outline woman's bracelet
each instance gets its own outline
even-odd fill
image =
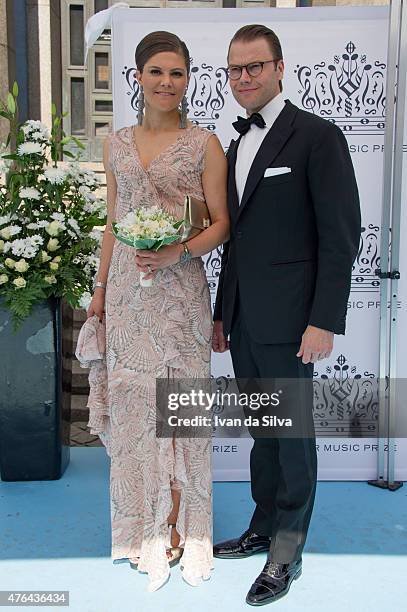
[[[179,262],[181,262],[183,263],[192,259],[192,255],[188,247],[186,242],[184,242],[183,244],[182,242],[183,250],[179,258]]]
[[[106,283],[99,281],[98,281],[94,283],[94,289],[96,289],[98,287],[105,289],[106,289]]]

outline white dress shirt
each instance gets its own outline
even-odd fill
[[[285,105],[285,101],[281,92],[259,111],[266,124],[265,128],[260,128],[252,123],[249,130],[241,139],[238,147],[235,171],[235,176],[239,205],[242,198],[248,175],[254,159],[265,137]]]

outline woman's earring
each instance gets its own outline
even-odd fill
[[[180,128],[185,129],[187,126],[187,116],[189,108],[188,105],[188,101],[186,95],[184,95],[184,96],[181,103],[181,111],[180,124]]]
[[[143,122],[143,120],[144,112],[143,114],[145,104],[144,99],[144,92],[142,88],[140,86],[140,92],[138,97],[137,108],[138,109],[137,116],[137,121],[139,126],[141,126]]]

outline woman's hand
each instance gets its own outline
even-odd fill
[[[182,244],[174,244],[161,247],[158,251],[143,249],[136,250],[136,254],[135,256],[137,268],[141,271],[147,273],[145,279],[153,278],[156,274],[157,270],[165,268],[179,262],[180,256],[183,250]]]
[[[96,287],[90,304],[87,311],[87,319],[96,314],[98,317],[100,322],[102,322],[105,311],[105,289],[100,287]]]

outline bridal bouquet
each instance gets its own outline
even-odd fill
[[[124,217],[122,221],[112,223],[112,233],[118,240],[137,249],[148,249],[158,251],[162,246],[170,244],[180,239],[179,229],[183,222],[177,220],[157,206],[152,207],[142,207],[130,212]],[[153,279],[144,279],[145,273],[140,272],[140,286],[151,286]]]
[[[64,298],[73,308],[78,307],[84,294],[91,291],[94,277],[97,270],[101,231],[94,228],[106,224],[106,206],[104,200],[95,194],[101,183],[93,172],[81,166],[77,158],[65,147],[73,140],[80,149],[82,144],[74,138],[66,136],[62,129],[62,119],[66,113],[59,117],[53,103],[51,129],[39,121],[32,119],[19,124],[17,101],[18,87],[16,82],[5,103],[0,101],[0,116],[10,122],[10,131],[5,146],[0,147],[0,299],[11,313],[15,330],[30,313],[34,305],[50,297]],[[62,157],[74,158],[70,163],[58,163]]]

